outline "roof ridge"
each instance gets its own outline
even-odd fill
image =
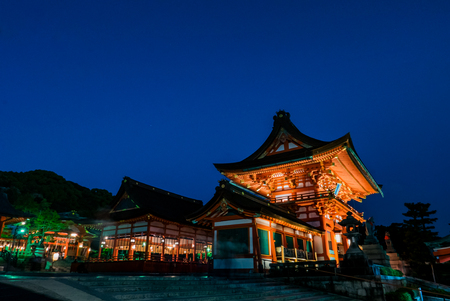
[[[125,176],[123,180],[124,183],[128,183],[128,185],[136,186],[149,190],[162,194],[167,195],[180,199],[184,201],[188,201],[196,203],[203,204],[204,203],[200,200],[195,199],[178,194],[159,188],[152,186],[136,180],[132,179],[129,177]]]

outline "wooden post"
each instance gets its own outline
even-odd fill
[[[135,241],[133,244],[132,240],[135,240],[133,233],[133,229],[134,223],[131,224],[131,225],[129,237],[128,254],[128,260],[133,260],[134,249],[132,249],[132,246],[135,245]]]
[[[79,254],[80,243],[78,241],[77,244],[75,255],[75,259],[77,259]],[[83,242],[82,237],[78,238],[82,240],[80,241]]]
[[[102,228],[102,233],[99,238],[99,247],[98,258],[96,259],[100,260],[101,258],[102,249],[102,245],[101,243],[103,239],[104,235],[103,237],[103,230]]]
[[[269,231],[269,235],[272,235],[272,240],[271,238],[272,243],[271,245],[272,251],[271,249],[272,253],[272,261],[273,263],[277,263],[277,258],[275,244],[275,240],[273,238],[273,232],[271,231]]]
[[[149,245],[150,229],[150,225],[151,221],[152,220],[148,219],[147,233],[146,238],[145,256],[145,260],[150,260],[151,258],[151,250],[149,254]]]
[[[0,238],[1,236],[1,235],[3,231],[6,219],[6,216],[0,216]]]
[[[164,225],[164,230],[163,241],[161,255],[161,261],[164,261],[165,259],[164,255],[165,253],[165,249],[166,237],[165,239],[166,235],[166,230],[167,228],[165,223]]]
[[[65,243],[64,254],[63,258],[66,259],[69,249],[69,238],[65,238]]]
[[[113,261],[117,261],[118,259],[118,250],[116,249],[117,245],[117,238],[118,240],[117,233],[118,226],[116,223],[115,227],[116,226],[114,237],[114,242],[113,246],[112,259]]]
[[[193,256],[192,261],[195,262],[196,260],[196,243],[197,229],[194,229],[193,247]]]
[[[256,268],[256,272],[258,272],[260,266],[263,270],[264,268],[262,265],[261,251],[260,244],[260,239],[259,234],[257,229],[257,225],[255,219],[253,219],[254,231],[253,229],[254,243],[254,253],[256,257],[256,264],[257,264]]]
[[[176,251],[175,260],[173,261],[177,262],[179,257],[180,244],[181,240],[179,236],[177,238],[177,243],[179,244],[176,244]]]

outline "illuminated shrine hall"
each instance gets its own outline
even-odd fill
[[[109,213],[109,220],[105,220],[99,224],[87,224],[83,226],[100,228],[102,232],[100,244],[99,260],[108,261],[148,260],[166,262],[199,262],[206,263],[212,247],[212,236],[210,228],[200,225],[194,225],[186,221],[185,215],[195,211],[203,206],[201,201],[182,196],[139,182],[128,177],[125,177],[115,198],[114,203]]]
[[[295,214],[298,220],[323,231],[323,235],[314,236],[314,248],[317,255],[317,260],[338,260],[343,257],[349,245],[342,233],[346,230],[338,224],[346,215],[347,211],[352,211],[355,218],[362,222],[364,221],[363,214],[358,212],[347,203],[351,200],[360,202],[369,195],[382,192],[380,187],[364,165],[355,150],[350,134],[345,135],[335,140],[327,142],[310,137],[300,132],[290,119],[290,113],[280,110],[274,117],[273,129],[264,143],[252,154],[240,162],[220,164],[214,164],[218,171],[229,179],[230,183],[264,198],[271,203]],[[283,241],[285,245],[285,235]]]

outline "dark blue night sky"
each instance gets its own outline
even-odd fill
[[[371,196],[355,208],[374,218],[378,225],[402,222],[405,202],[429,202],[438,212],[437,228],[442,236],[449,233],[449,165],[450,27],[450,1],[121,1],[0,1],[0,171],[52,170],[69,180],[90,188],[104,188],[115,194],[124,175],[151,185],[206,202],[210,199],[221,176],[212,164],[240,161],[252,153],[264,142],[271,130],[275,112],[280,109],[290,112],[292,121],[306,135],[328,142],[350,132],[357,152],[375,179],[382,184],[385,197]]]

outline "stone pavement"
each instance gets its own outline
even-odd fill
[[[14,301],[25,300],[46,300],[50,301],[54,300],[67,301],[97,301],[106,300],[110,301],[112,299],[105,299],[89,294],[84,286],[78,286],[70,281],[68,279],[67,275],[61,275],[46,273],[48,275],[43,275],[43,273],[35,273],[35,275],[29,275],[32,273],[14,273],[0,274],[0,293],[1,299]]]
[[[105,275],[54,273],[41,273],[37,272],[29,273],[7,272],[9,273],[0,273],[0,293],[1,299],[15,301],[25,300],[72,301],[91,301],[144,300],[155,300],[211,301],[252,300],[256,301],[273,300],[287,301],[294,300],[303,301],[348,300],[352,299],[307,288],[292,285],[255,275],[251,277],[237,278],[232,278],[200,276],[176,276],[120,275],[115,274]]]

